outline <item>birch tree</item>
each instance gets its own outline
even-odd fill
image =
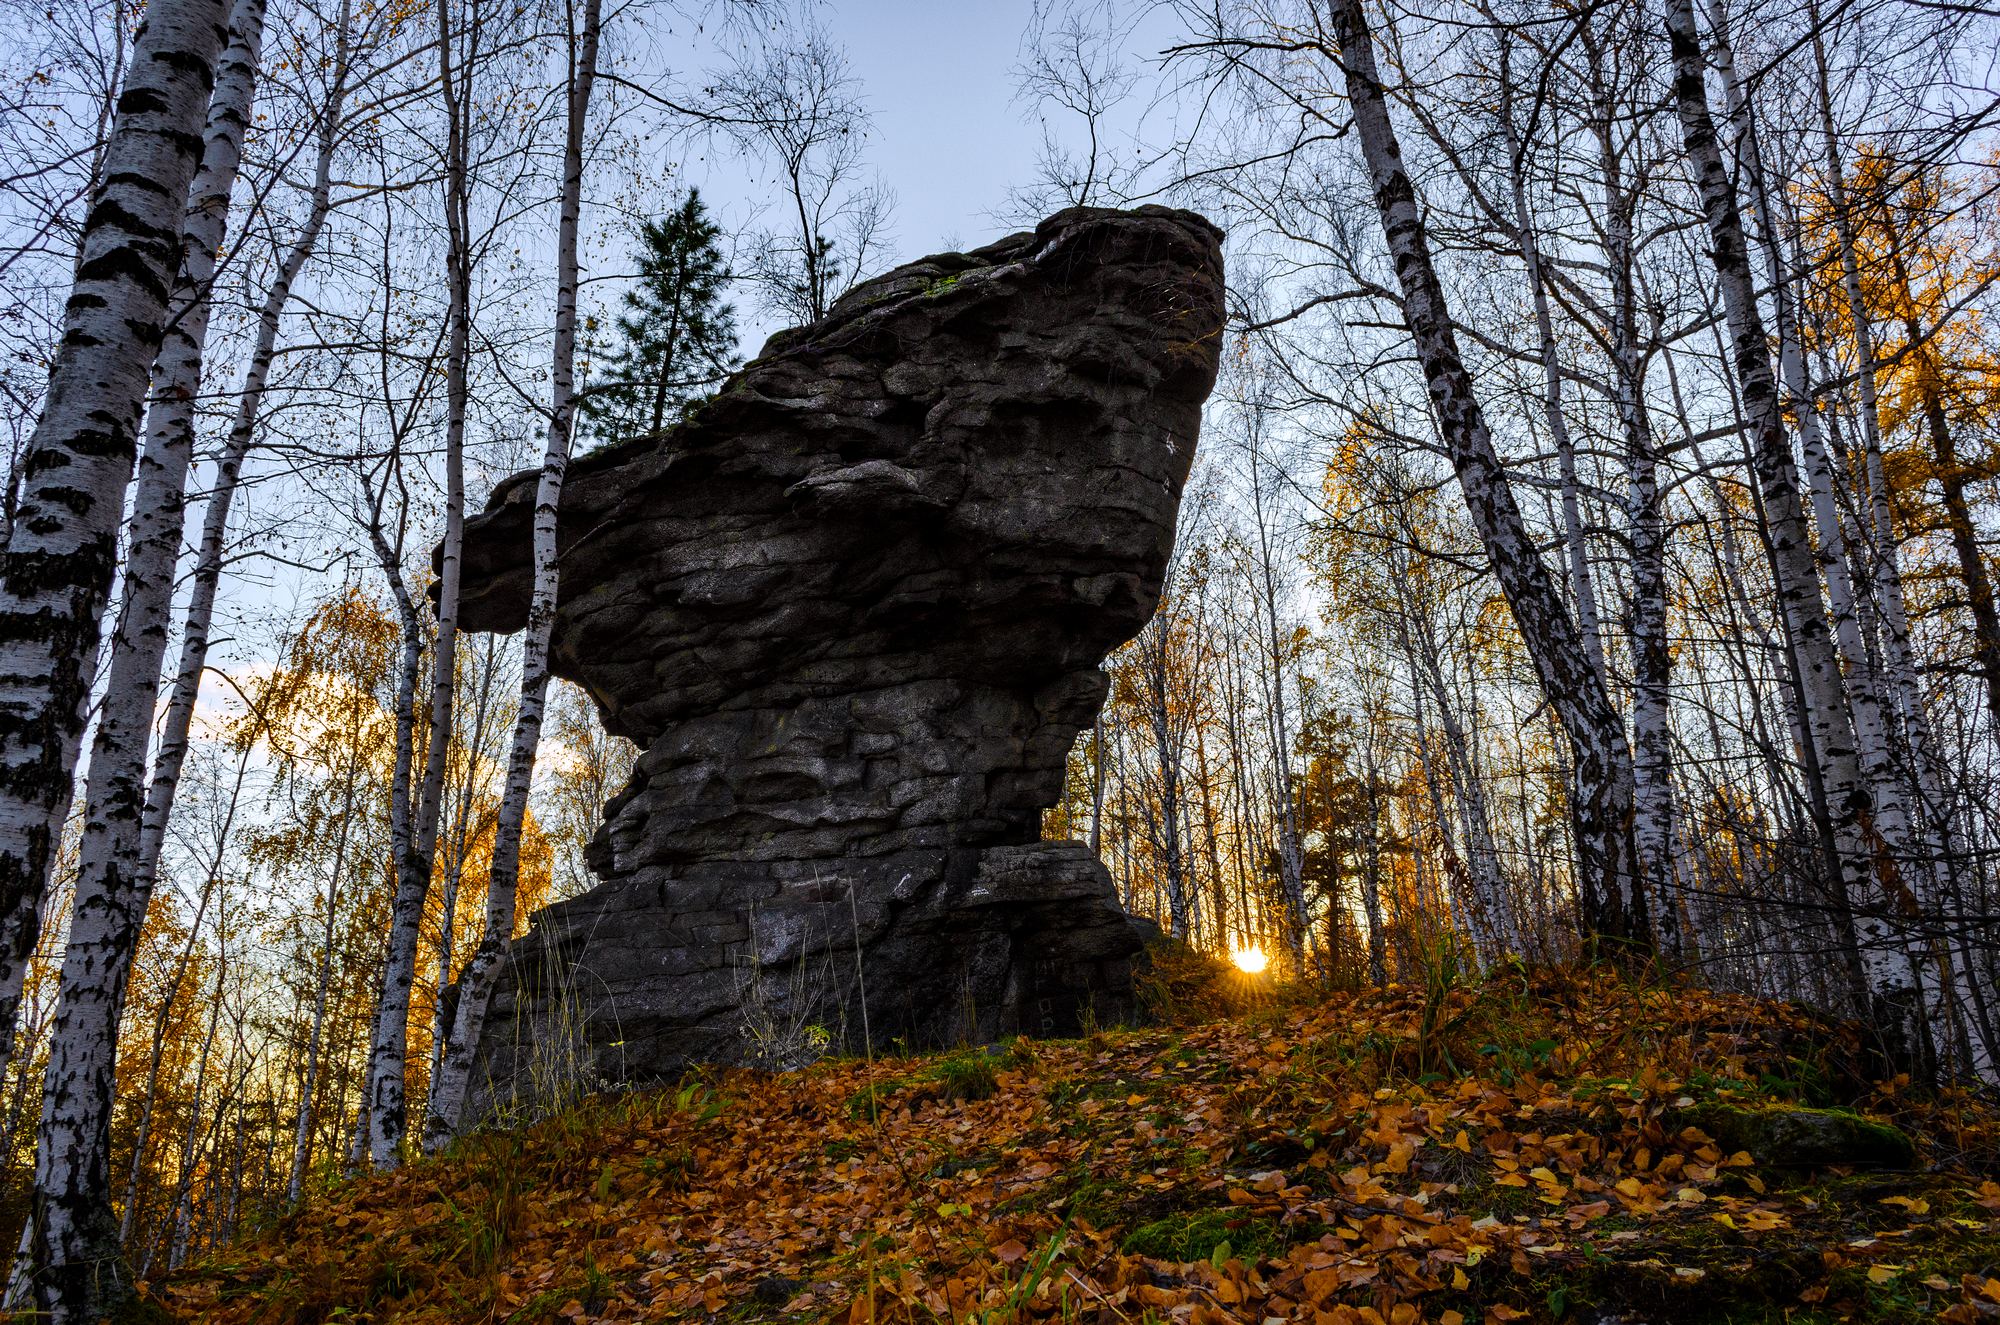
[[[1631,757],[1622,726],[1584,649],[1581,633],[1543,566],[1516,503],[1460,355],[1443,291],[1431,261],[1426,231],[1389,114],[1365,14],[1357,0],[1337,0],[1331,7],[1332,33],[1356,130],[1401,291],[1402,310],[1427,378],[1435,418],[1472,516],[1539,676],[1544,696],[1559,715],[1572,750],[1580,891],[1587,925],[1611,941],[1642,946],[1650,942],[1645,896],[1631,832],[1633,786]]]
[[[574,376],[577,330],[578,251],[587,128],[601,32],[601,0],[584,0],[580,20],[572,3],[564,11],[576,28],[567,80],[567,112],[557,250],[557,280],[552,388],[546,448],[537,484],[532,526],[533,579],[523,656],[520,700],[497,827],[481,939],[460,982],[455,1019],[432,1095],[425,1136],[426,1149],[439,1148],[464,1125],[465,1095],[493,987],[513,935],[522,836],[549,680],[549,651],[559,588],[557,529],[559,504],[575,420]]]
[[[366,1137],[367,1158],[378,1170],[397,1166],[408,1120],[404,1077],[411,992],[416,970],[418,938],[435,862],[456,680],[457,615],[464,506],[464,456],[471,350],[473,235],[469,143],[484,17],[477,4],[460,20],[447,0],[437,5],[438,84],[446,131],[443,200],[448,238],[445,385],[445,527],[438,558],[437,623],[432,649],[432,681],[427,716],[426,763],[416,799],[398,843],[398,879],[372,1033],[368,1082],[356,1135]],[[398,608],[404,617],[407,668],[418,637],[414,603],[398,578]]]
[[[119,1260],[117,1224],[109,1203],[110,1129],[118,1032],[133,958],[152,890],[136,868],[149,739],[181,540],[185,479],[194,444],[194,403],[200,388],[212,286],[254,97],[264,25],[265,0],[236,0],[208,114],[202,159],[189,195],[171,320],[157,361],[124,567],[124,590],[93,747],[78,876],[43,1099],[33,1218],[38,1302],[56,1319],[89,1319],[117,1308],[131,1291]]]
[[[1727,173],[1707,98],[1702,50],[1691,0],[1665,0],[1666,29],[1674,64],[1674,98],[1690,163],[1695,172],[1730,336],[1732,366],[1749,427],[1755,476],[1770,532],[1770,554],[1790,643],[1799,663],[1798,685],[1814,757],[1824,779],[1840,878],[1869,987],[1874,1022],[1897,1055],[1918,1053],[1921,1034],[1921,995],[1908,957],[1897,941],[1889,917],[1898,907],[1893,876],[1878,878],[1877,853],[1868,836],[1873,807],[1860,770],[1835,647],[1821,601],[1819,573],[1809,535],[1753,275],[1735,186]]]
[[[205,147],[202,131],[228,26],[223,0],[164,0],[151,6],[136,40],[80,234],[74,282],[39,421],[27,444],[0,584],[0,962],[0,1024],[11,1039],[25,958],[34,946],[56,836],[69,803],[104,610],[112,586],[123,499],[136,454],[148,373],[165,331],[187,217],[188,190]]]

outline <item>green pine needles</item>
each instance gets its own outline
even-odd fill
[[[639,280],[624,296],[625,312],[616,319],[617,348],[606,358],[601,376],[581,393],[580,405],[592,444],[606,445],[658,432],[677,423],[691,404],[704,398],[737,365],[735,309],[722,296],[732,277],[718,242],[722,230],[710,220],[697,190],[691,188],[679,207],[660,220],[644,222],[639,229]]]

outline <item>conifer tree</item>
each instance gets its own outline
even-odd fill
[[[606,443],[661,430],[735,366],[735,309],[721,298],[732,275],[717,244],[721,231],[709,217],[696,189],[690,189],[680,206],[663,219],[642,223],[639,283],[623,298],[627,311],[615,323],[622,343],[610,360],[603,380],[591,387],[583,397],[584,410]]]

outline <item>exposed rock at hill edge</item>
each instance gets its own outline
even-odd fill
[[[1075,208],[984,249],[923,259],[855,288],[820,322],[774,336],[760,355],[677,428],[577,460],[560,510],[561,588],[552,667],[592,693],[608,725],[644,751],[587,853],[601,885],[536,916],[495,996],[475,1080],[527,1090],[537,1068],[580,1054],[591,1074],[611,1080],[665,1076],[689,1061],[791,1062],[823,1041],[990,1039],[1013,1031],[1060,1032],[1125,1014],[1139,938],[1100,863],[1079,843],[1040,841],[1041,814],[1063,790],[1067,753],[1106,695],[1100,661],[1154,612],[1224,319],[1219,232],[1193,213],[1150,208],[1127,212]],[[506,481],[466,533],[462,625],[511,632],[525,624],[533,472]]]

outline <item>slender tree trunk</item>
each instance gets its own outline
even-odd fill
[[[343,796],[341,823],[337,832],[328,888],[320,958],[316,975],[314,1001],[298,1111],[294,1125],[294,1144],[286,1195],[287,1207],[296,1206],[302,1194],[304,1178],[310,1164],[312,1128],[331,978],[336,917],[351,825],[361,745],[357,739],[351,746]]]
[[[168,1254],[169,1268],[177,1267],[185,1257],[190,1231],[193,1176],[197,1167],[200,1148],[199,1128],[209,1115],[203,1107],[207,1068],[216,1043],[222,1005],[222,982],[228,964],[218,963],[216,988],[212,991],[207,1032],[203,1039],[195,1076],[194,1094],[183,1139],[173,1202],[168,1222],[174,1231]],[[226,1109],[218,1112],[218,1121]]]
[[[1102,824],[1106,779],[1103,755],[1103,717],[1101,710],[1093,720],[1091,745],[1092,763],[1092,785],[1091,808],[1088,832],[1088,845],[1092,856],[1100,856],[1102,844]]]
[[[1145,661],[1154,692],[1149,698],[1149,717],[1160,767],[1159,809],[1153,841],[1164,869],[1172,937],[1187,942],[1191,937],[1191,920],[1181,828],[1181,750],[1172,728],[1169,706],[1166,652],[1168,647],[1164,630],[1154,649],[1154,656]],[[1149,819],[1154,818],[1148,806]]]
[[[1452,899],[1462,889],[1470,890],[1467,874],[1459,852],[1451,815],[1446,803],[1445,778],[1450,774],[1440,771],[1432,751],[1424,700],[1424,684],[1411,657],[1410,680],[1412,703],[1412,724],[1419,772],[1422,778],[1436,833],[1442,874],[1451,884],[1451,889],[1438,888],[1439,899],[1455,924],[1457,909]]]
[[[1892,1054],[1906,1059],[1919,1052],[1922,1032],[1921,1001],[1914,970],[1887,918],[1897,909],[1877,875],[1877,852],[1871,839],[1873,807],[1859,764],[1835,646],[1821,602],[1819,570],[1809,535],[1751,267],[1736,190],[1725,169],[1704,83],[1703,60],[1692,0],[1665,0],[1666,27],[1674,62],[1674,93],[1686,149],[1696,174],[1729,329],[1732,364],[1750,432],[1753,467],[1768,524],[1779,598],[1799,666],[1800,695],[1824,782],[1834,844],[1870,994],[1872,1019]]]
[[[38,1302],[57,1320],[86,1320],[117,1310],[131,1294],[110,1202],[109,1159],[117,1035],[152,882],[136,870],[148,748],[182,535],[185,478],[194,443],[194,419],[215,269],[253,100],[264,24],[264,0],[235,0],[228,43],[219,60],[200,169],[191,184],[172,319],[154,370],[155,389],[134,500],[123,596],[93,748],[73,913],[44,1085],[34,1211]]]
[[[670,320],[666,334],[661,340],[662,349],[651,407],[651,431],[656,434],[664,429],[667,402],[673,371],[678,362],[688,251],[684,243],[676,248],[674,299],[670,306]]]
[[[392,544],[384,532],[379,503],[372,511],[368,533],[397,608],[402,641],[394,701],[395,738],[390,793],[390,856],[397,880],[401,880],[403,864],[411,853],[411,787],[414,769],[415,694],[422,658],[421,622],[402,573],[397,544]],[[378,988],[367,1041],[369,1054],[362,1072],[362,1093],[349,1153],[349,1168],[357,1168],[370,1156],[374,1116],[371,1101],[374,1083],[375,1047],[380,1037],[383,1001]]]
[[[1633,218],[1636,200],[1626,185],[1622,163],[1613,136],[1613,111],[1602,81],[1599,52],[1593,40],[1587,49],[1594,103],[1592,131],[1597,144],[1604,210],[1605,261],[1610,279],[1609,335],[1617,413],[1626,447],[1628,478],[1627,510],[1632,588],[1630,642],[1632,656],[1635,807],[1635,838],[1646,884],[1655,937],[1668,955],[1679,953],[1676,828],[1671,745],[1671,651],[1668,633],[1665,551],[1666,527],[1657,474],[1658,454],[1645,401],[1644,367],[1639,347]]]
[[[1386,941],[1380,895],[1382,856],[1380,833],[1380,808],[1376,801],[1380,775],[1370,770],[1369,818],[1366,834],[1363,866],[1360,883],[1364,914],[1368,926],[1367,955],[1371,982],[1378,988],[1387,984]]]
[[[1591,663],[1581,634],[1542,563],[1509,485],[1457,345],[1449,311],[1432,262],[1422,215],[1391,123],[1361,0],[1333,0],[1332,13],[1349,100],[1390,254],[1401,287],[1403,313],[1425,373],[1436,421],[1477,530],[1533,663],[1543,694],[1559,718],[1572,750],[1579,892],[1585,926],[1619,946],[1644,948],[1651,940],[1633,834],[1633,772],[1623,725]]]
[[[1268,707],[1270,715],[1278,863],[1286,910],[1286,941],[1296,972],[1303,972],[1307,922],[1304,882],[1304,855],[1298,819],[1297,793],[1291,768],[1292,742],[1284,681],[1285,655],[1279,622],[1274,551],[1259,462],[1259,434],[1251,438],[1251,480],[1254,526],[1257,537],[1258,592],[1260,596],[1270,672]]]
[[[485,744],[495,670],[496,636],[486,635],[479,672],[480,681],[468,743],[465,767],[453,816],[450,851],[444,876],[434,986],[437,992],[433,1005],[426,1113],[428,1118],[437,1090],[455,1012],[455,999],[447,997],[455,952],[456,911],[463,884],[466,860],[473,839],[477,836],[474,801],[480,780],[478,769]]]
[[[495,838],[483,932],[460,985],[455,1022],[425,1131],[426,1148],[437,1149],[464,1124],[464,1101],[493,986],[513,936],[522,837],[549,680],[548,657],[559,588],[557,545],[558,512],[573,430],[579,236],[586,130],[597,65],[601,0],[585,0],[568,82],[568,109],[557,252],[558,270],[550,424],[533,519],[534,578],[523,658],[521,696]]]
[[[1631,206],[1610,132],[1611,113],[1599,84],[1597,47],[1585,36],[1593,91],[1597,96],[1591,127],[1597,140],[1606,214],[1604,229],[1612,289],[1608,318],[1619,416],[1628,451],[1628,517],[1632,587],[1634,838],[1656,940],[1671,954],[1678,946],[1674,881],[1675,827],[1669,722],[1669,653],[1665,602],[1664,527],[1655,473],[1656,457],[1644,407],[1633,310]],[[1515,121],[1511,45],[1503,31],[1500,52],[1500,114],[1518,242],[1534,312],[1543,379],[1543,415],[1557,448],[1565,529],[1585,647],[1608,697],[1610,691],[1578,509],[1574,449],[1562,404],[1560,363],[1535,222],[1527,200],[1523,144]]]
[[[1404,589],[1408,575],[1395,574],[1398,603],[1397,637],[1411,668],[1411,684],[1422,759],[1448,860],[1463,860],[1459,869],[1449,871],[1468,886],[1469,906],[1484,965],[1494,965],[1520,946],[1491,828],[1491,817],[1481,777],[1474,766],[1468,737],[1458,717],[1439,662],[1434,633]],[[1440,776],[1422,728],[1426,725],[1423,693],[1427,689],[1436,705],[1444,756],[1444,774]],[[1454,848],[1441,791],[1448,789],[1465,847],[1461,854]]]
[[[225,0],[154,0],[135,42],[80,237],[79,259],[41,416],[22,458],[19,498],[0,575],[0,927],[0,1050],[9,1054],[21,985],[39,926],[41,903],[72,789],[104,611],[113,580],[124,493],[132,472],[150,368],[161,346],[178,272],[190,185],[205,148],[201,133],[227,28]]]
[[[1258,869],[1251,858],[1251,844],[1262,839],[1263,831],[1248,762],[1249,737],[1244,720],[1248,687],[1244,677],[1245,661],[1240,650],[1224,654],[1222,671],[1224,738],[1229,757],[1230,780],[1237,822],[1231,841],[1230,862],[1237,902],[1236,932],[1247,942],[1252,929],[1249,907],[1250,881]],[[1217,917],[1217,931],[1225,936],[1231,924],[1226,910]]]
[[[245,460],[253,444],[283,315],[295,282],[316,247],[330,209],[332,167],[351,66],[351,0],[343,0],[338,12],[330,89],[318,129],[313,181],[301,230],[278,267],[259,311],[249,361],[239,388],[232,424],[219,459],[207,503],[183,624],[182,643],[170,696],[163,718],[140,829],[137,874],[149,882],[156,871],[188,747],[189,736],[210,644],[214,608],[225,556],[229,514]]]
[[[447,105],[446,204],[450,233],[445,462],[447,487],[444,536],[442,540],[425,771],[398,876],[370,1056],[369,1084],[364,1101],[370,1160],[378,1170],[397,1165],[408,1118],[404,1081],[409,1009],[424,905],[431,882],[452,727],[464,497],[463,444],[469,394],[471,251],[466,134],[470,119],[472,68],[453,71],[455,31],[451,6],[443,0],[437,5],[440,84]],[[476,16],[470,30],[477,35]]]
[[[1218,948],[1226,941],[1227,887],[1221,860],[1220,836],[1222,816],[1216,811],[1214,786],[1209,764],[1207,731],[1198,725],[1193,733],[1195,760],[1195,788],[1201,816],[1201,845],[1210,871],[1209,890],[1212,901],[1214,931],[1206,944],[1212,949]],[[1197,868],[1192,870],[1194,891],[1200,894],[1200,881]]]

